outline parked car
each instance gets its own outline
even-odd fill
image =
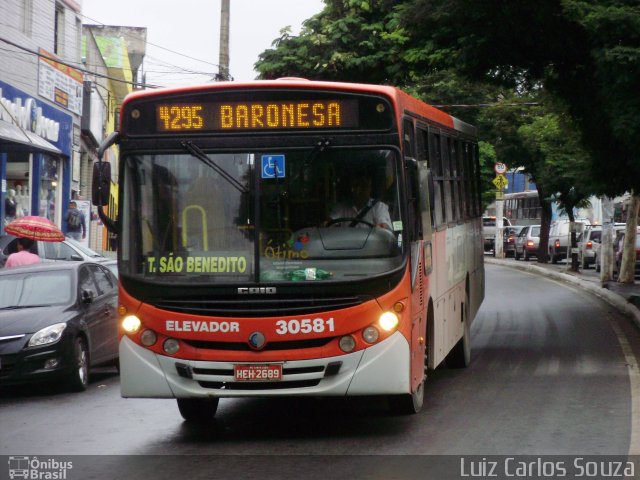
[[[81,391],[87,388],[91,366],[114,364],[118,361],[117,291],[117,280],[108,268],[95,262],[50,262],[42,264],[0,270],[0,385],[60,380],[74,391]]]
[[[66,238],[63,242],[34,242],[31,252],[38,254],[43,262],[52,261],[65,260],[105,262],[110,259],[102,255],[74,240],[70,238]],[[17,237],[7,234],[0,236],[0,268],[4,267],[7,257],[16,250]]]
[[[580,264],[583,269],[587,269],[590,265],[595,264],[597,253],[601,244],[602,230],[602,226],[589,226],[579,236],[577,240],[578,250],[578,259]]]
[[[506,257],[515,256],[515,246],[516,240],[520,232],[524,227],[522,226],[511,226],[509,227],[504,227],[503,232],[503,250]]]
[[[486,252],[494,249],[495,238],[496,232],[496,216],[484,216],[483,219],[483,231],[484,251]],[[504,217],[503,220],[503,227],[508,227],[512,225],[508,218]]]
[[[615,253],[614,276],[619,275],[620,270],[622,261],[623,253],[623,247],[626,233],[623,229],[617,237],[616,245],[614,247]],[[635,251],[636,252],[635,259],[635,275],[636,277],[640,276],[640,227],[638,227],[636,232]]]
[[[110,260],[100,263],[105,266],[113,273],[116,278],[118,277],[117,260]]]
[[[516,239],[514,256],[516,260],[520,259],[522,257],[525,261],[529,260],[531,256],[539,256],[540,233],[541,225],[531,225],[523,228],[519,233]]]
[[[569,220],[564,219],[553,221],[549,233],[548,253],[552,263],[556,264],[558,261],[567,257],[568,248],[570,237],[570,224]],[[586,226],[591,224],[586,220],[575,220],[576,234],[578,235],[583,232]]]
[[[624,235],[625,230],[626,226],[624,223],[615,223],[614,228],[612,241],[613,247],[613,251],[614,271],[616,267],[615,262],[616,256],[620,238]],[[601,252],[602,244],[597,248],[597,250],[594,263],[596,272],[601,272],[601,262],[602,256]]]

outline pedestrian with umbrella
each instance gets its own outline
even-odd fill
[[[17,219],[8,224],[5,229],[6,232],[17,237],[17,252],[11,254],[6,260],[5,267],[11,267],[34,264],[40,262],[40,257],[30,251],[35,241],[59,242],[64,240],[64,234],[55,224],[46,218],[37,216],[25,216]]]
[[[5,264],[5,268],[17,267],[18,266],[23,266],[40,263],[40,258],[37,254],[31,253],[30,249],[32,248],[34,241],[26,238],[17,238],[17,251],[8,256]]]

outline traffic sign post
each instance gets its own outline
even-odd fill
[[[504,190],[508,185],[508,181],[506,177],[502,174],[498,174],[492,181],[492,182],[496,187],[499,190]]]
[[[496,258],[504,258],[503,239],[503,221],[504,199],[504,190],[508,185],[508,181],[504,174],[507,172],[507,165],[501,162],[496,162],[494,166],[494,170],[497,176],[491,181],[496,188],[496,233],[494,243],[494,254]]]

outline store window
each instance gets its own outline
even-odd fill
[[[43,155],[40,180],[40,202],[39,215],[44,217],[56,223],[56,208],[60,203],[58,199],[58,193],[60,189],[59,182],[60,175],[59,174],[60,162],[55,158],[44,156]]]
[[[5,225],[14,219],[24,216],[30,215],[29,177],[30,164],[29,166],[29,155],[24,153],[11,152],[8,154],[5,201],[5,216],[4,221]]]

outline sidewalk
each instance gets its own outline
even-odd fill
[[[542,275],[577,286],[599,297],[632,319],[635,324],[640,328],[640,285],[637,281],[633,284],[621,284],[611,280],[603,287],[600,282],[600,275],[593,269],[581,270],[577,272],[569,271],[565,263],[553,264],[541,264],[534,261],[517,261],[511,258],[500,259],[484,256],[485,263],[510,267]]]

